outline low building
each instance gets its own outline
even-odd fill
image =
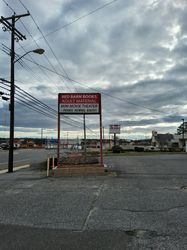
[[[168,133],[164,134],[160,134],[156,132],[158,131],[152,131],[152,135],[151,144],[156,147],[157,147],[161,150],[178,151],[186,151],[185,146],[186,148],[187,142],[187,133],[183,134],[185,135],[172,134]]]
[[[164,150],[168,150],[171,145],[172,141],[174,138],[173,134],[168,133],[164,134],[160,134],[156,132],[158,131],[152,131],[152,137],[151,142],[152,146],[158,147],[159,149]]]

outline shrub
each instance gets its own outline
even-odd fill
[[[144,148],[142,147],[135,147],[135,149],[134,147],[135,151],[139,152],[143,152],[144,150]]]
[[[112,152],[114,153],[118,153],[122,152],[122,148],[118,145],[112,147]]]

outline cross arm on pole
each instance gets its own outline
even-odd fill
[[[6,19],[2,17],[3,19],[0,20],[0,21],[8,30],[12,31],[12,24],[6,20]],[[26,41],[26,36],[25,36],[15,28],[14,29],[14,34],[21,40],[25,39]]]
[[[16,15],[14,15],[15,19],[17,19],[17,20],[22,17],[29,16],[30,15],[29,10],[26,14]],[[1,23],[1,19],[6,20],[11,20],[12,18],[12,16],[4,18],[2,15],[0,21]]]

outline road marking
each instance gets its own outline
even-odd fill
[[[14,171],[16,171],[22,169],[29,168],[30,166],[30,164],[26,164],[28,165],[17,166],[19,167],[14,167]],[[5,170],[0,170],[0,174],[2,174],[7,173],[7,169],[3,169]]]

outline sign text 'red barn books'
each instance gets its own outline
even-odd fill
[[[58,99],[59,107],[59,113],[62,114],[98,114],[100,113],[101,105],[101,98],[100,93],[59,93]]]

